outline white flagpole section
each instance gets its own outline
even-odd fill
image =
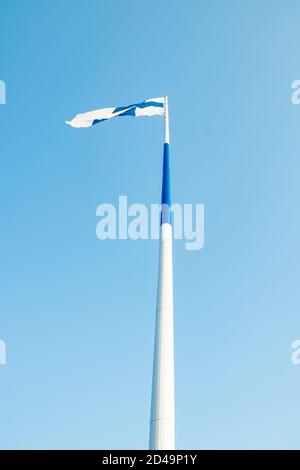
[[[169,145],[169,127],[168,100],[165,96],[165,136],[162,193],[162,213],[160,235],[158,283],[156,315],[155,340],[153,370],[152,395],[150,427],[150,449],[172,450],[175,449],[175,422],[174,399],[174,350],[173,327],[173,276],[172,253],[172,227],[170,213],[171,200],[170,195]]]

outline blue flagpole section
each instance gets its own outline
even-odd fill
[[[171,213],[170,209],[171,205],[171,200],[170,177],[170,159],[169,142],[164,144],[163,167],[162,192],[161,202],[162,206],[161,219],[161,224],[166,223],[171,224]]]

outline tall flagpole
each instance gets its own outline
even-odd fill
[[[150,449],[172,450],[175,449],[175,427],[174,392],[174,350],[173,327],[173,274],[172,251],[172,226],[170,210],[171,205],[170,184],[169,128],[168,99],[169,98],[165,97],[165,137],[163,161],[162,196],[162,207],[160,233],[158,281],[156,315],[155,338],[153,372],[152,393],[150,427]]]

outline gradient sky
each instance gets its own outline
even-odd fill
[[[124,0],[59,0],[0,0],[0,79],[7,83],[7,104],[0,106],[1,218],[0,243],[0,337],[7,345],[7,366],[0,366],[0,449],[96,448],[111,449],[147,448],[148,441],[158,250],[157,241],[101,241],[96,238],[96,208],[101,202],[117,203],[119,195],[128,195],[129,202],[159,202],[161,181],[163,122],[161,118],[117,119],[89,129],[75,130],[63,124],[77,113],[101,107],[124,105],[168,94],[170,110],[173,202],[205,204],[205,246],[198,252],[185,251],[183,241],[174,242],[174,273],[177,448],[191,449],[238,448],[299,448],[300,409],[299,405],[300,367],[291,364],[291,341],[300,337],[299,290],[300,107],[291,103],[291,81],[300,79],[299,40],[300,3],[296,0],[186,0]]]

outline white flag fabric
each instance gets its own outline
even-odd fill
[[[104,108],[77,115],[70,121],[64,121],[69,125],[76,128],[86,128],[115,117],[126,116],[131,116],[135,117],[146,116],[164,115],[164,97],[159,97],[146,100],[144,102],[127,106],[119,107]]]

